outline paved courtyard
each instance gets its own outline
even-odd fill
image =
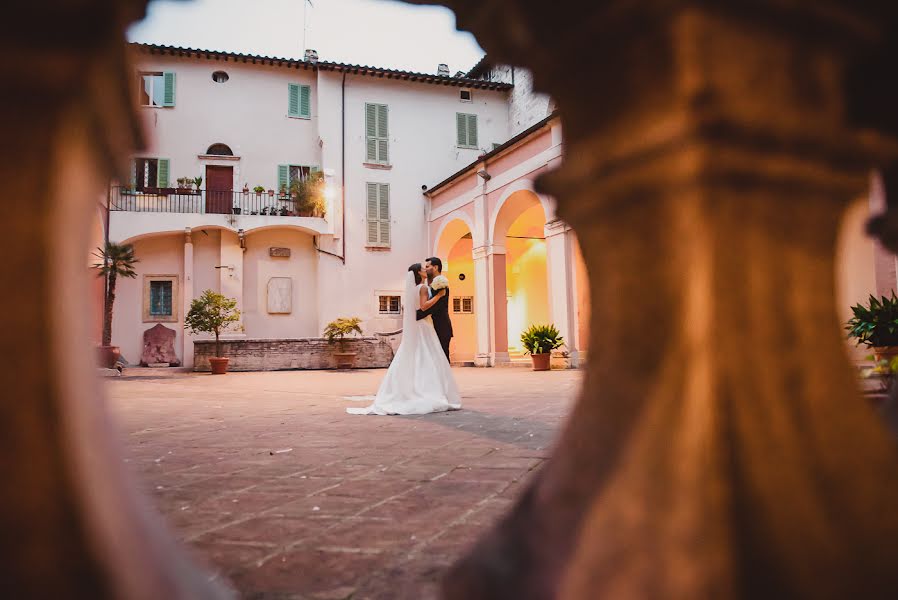
[[[221,377],[164,370],[128,369],[124,377],[107,380],[111,409],[120,423],[126,446],[126,459],[175,531],[217,577],[228,581],[244,598],[349,599],[426,599],[436,597],[437,582],[448,565],[508,508],[532,473],[543,462],[576,393],[581,373],[574,371],[533,372],[525,369],[454,369],[466,405],[463,411],[415,417],[352,416],[343,409],[361,404],[342,397],[373,394],[385,371],[236,373]]]

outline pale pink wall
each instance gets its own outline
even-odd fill
[[[175,349],[178,357],[182,359],[183,314],[181,308],[180,293],[183,286],[183,235],[167,235],[157,237],[145,238],[134,242],[135,255],[139,261],[136,265],[137,278],[120,280],[116,288],[116,297],[113,320],[113,345],[120,346],[123,357],[131,364],[138,364],[142,352],[144,331],[156,325],[155,321],[143,323],[143,288],[145,275],[177,275],[179,279],[178,296],[173,302],[178,314],[178,321],[162,323],[176,332]]]
[[[220,273],[214,268],[220,264],[220,254],[221,230],[209,228],[207,229],[194,231],[191,236],[194,250],[194,296],[198,298],[205,290],[210,289],[216,292],[220,292]]]
[[[488,172],[495,178],[508,170],[516,167],[525,161],[543,152],[552,146],[551,135],[551,130],[547,128],[543,132],[531,138],[525,143],[519,145],[507,152],[502,154],[497,158],[489,160],[487,164]]]
[[[319,336],[317,317],[318,313],[317,298],[317,258],[310,235],[289,229],[270,229],[247,235],[243,271],[243,320],[247,338],[294,338]],[[271,277],[290,277],[293,285],[292,314],[269,314],[267,299],[268,282]],[[271,258],[270,247],[290,248],[290,258]]]
[[[471,192],[475,188],[479,186],[481,181],[474,171],[459,178],[451,184],[437,191],[437,193],[431,197],[431,204],[432,210],[437,209],[461,196]]]
[[[473,243],[472,239],[460,239],[454,244],[448,257],[449,261],[449,267],[445,274],[449,278],[452,297],[470,296],[475,297],[475,281],[474,266],[472,254]],[[451,357],[453,361],[472,361],[476,353],[476,314],[462,314],[450,313],[453,325],[454,337],[451,346]],[[466,277],[463,281],[458,278],[462,273]]]
[[[579,344],[579,350],[584,351],[588,350],[589,346],[590,295],[589,294],[589,277],[579,244],[577,242],[574,246],[574,273],[576,281],[577,295],[577,309]]]

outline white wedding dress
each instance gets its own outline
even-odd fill
[[[404,296],[403,332],[401,343],[375,396],[348,398],[355,400],[373,399],[374,403],[364,408],[347,408],[347,412],[351,414],[403,415],[416,415],[461,409],[460,396],[449,364],[444,353],[430,317],[416,321],[416,311],[420,305],[420,285],[415,284],[413,273],[408,271]]]

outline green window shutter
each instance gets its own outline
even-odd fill
[[[461,113],[457,113],[457,144],[459,147],[463,147],[467,145],[468,135],[467,127],[468,123],[467,119],[467,115]]]
[[[374,183],[367,183],[367,242],[369,245],[378,243],[379,239],[379,212],[378,189],[378,184]]]
[[[379,241],[381,245],[390,246],[390,211],[389,188],[389,184],[378,184],[379,192]]]
[[[171,107],[175,106],[175,72],[163,72],[164,87],[163,106],[167,107]]]
[[[158,159],[157,164],[157,186],[161,188],[169,187],[169,181],[170,163],[169,159]]]
[[[288,116],[293,117],[300,117],[300,85],[290,83],[288,86]]]
[[[377,110],[376,105],[366,103],[365,107],[366,149],[366,162],[375,162],[377,159],[377,142],[376,135],[377,131],[376,120],[376,114]]]
[[[467,134],[468,141],[467,145],[477,147],[478,143],[477,115],[467,115],[468,122],[467,125]]]
[[[377,161],[385,164],[389,164],[388,139],[388,109],[387,105],[377,105]]]
[[[311,91],[310,86],[302,85],[304,86],[299,86],[300,95],[299,104],[299,117],[310,118],[311,116],[311,105],[310,107],[311,99],[310,100]]]
[[[290,181],[289,180],[289,165],[278,165],[278,186],[277,190],[278,192],[285,186],[289,188]]]

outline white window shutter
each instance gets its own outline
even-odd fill
[[[380,231],[379,242],[385,246],[389,246],[391,242],[390,235],[390,209],[389,184],[379,184],[379,215]]]
[[[477,115],[468,115],[468,125],[467,127],[468,141],[467,145],[474,147],[478,147],[478,138]]]
[[[467,127],[468,123],[466,114],[457,113],[457,144],[459,147],[463,147],[467,145],[468,134],[467,133]]]
[[[370,245],[376,245],[379,241],[379,212],[378,189],[378,184],[374,183],[367,183],[367,243]]]

